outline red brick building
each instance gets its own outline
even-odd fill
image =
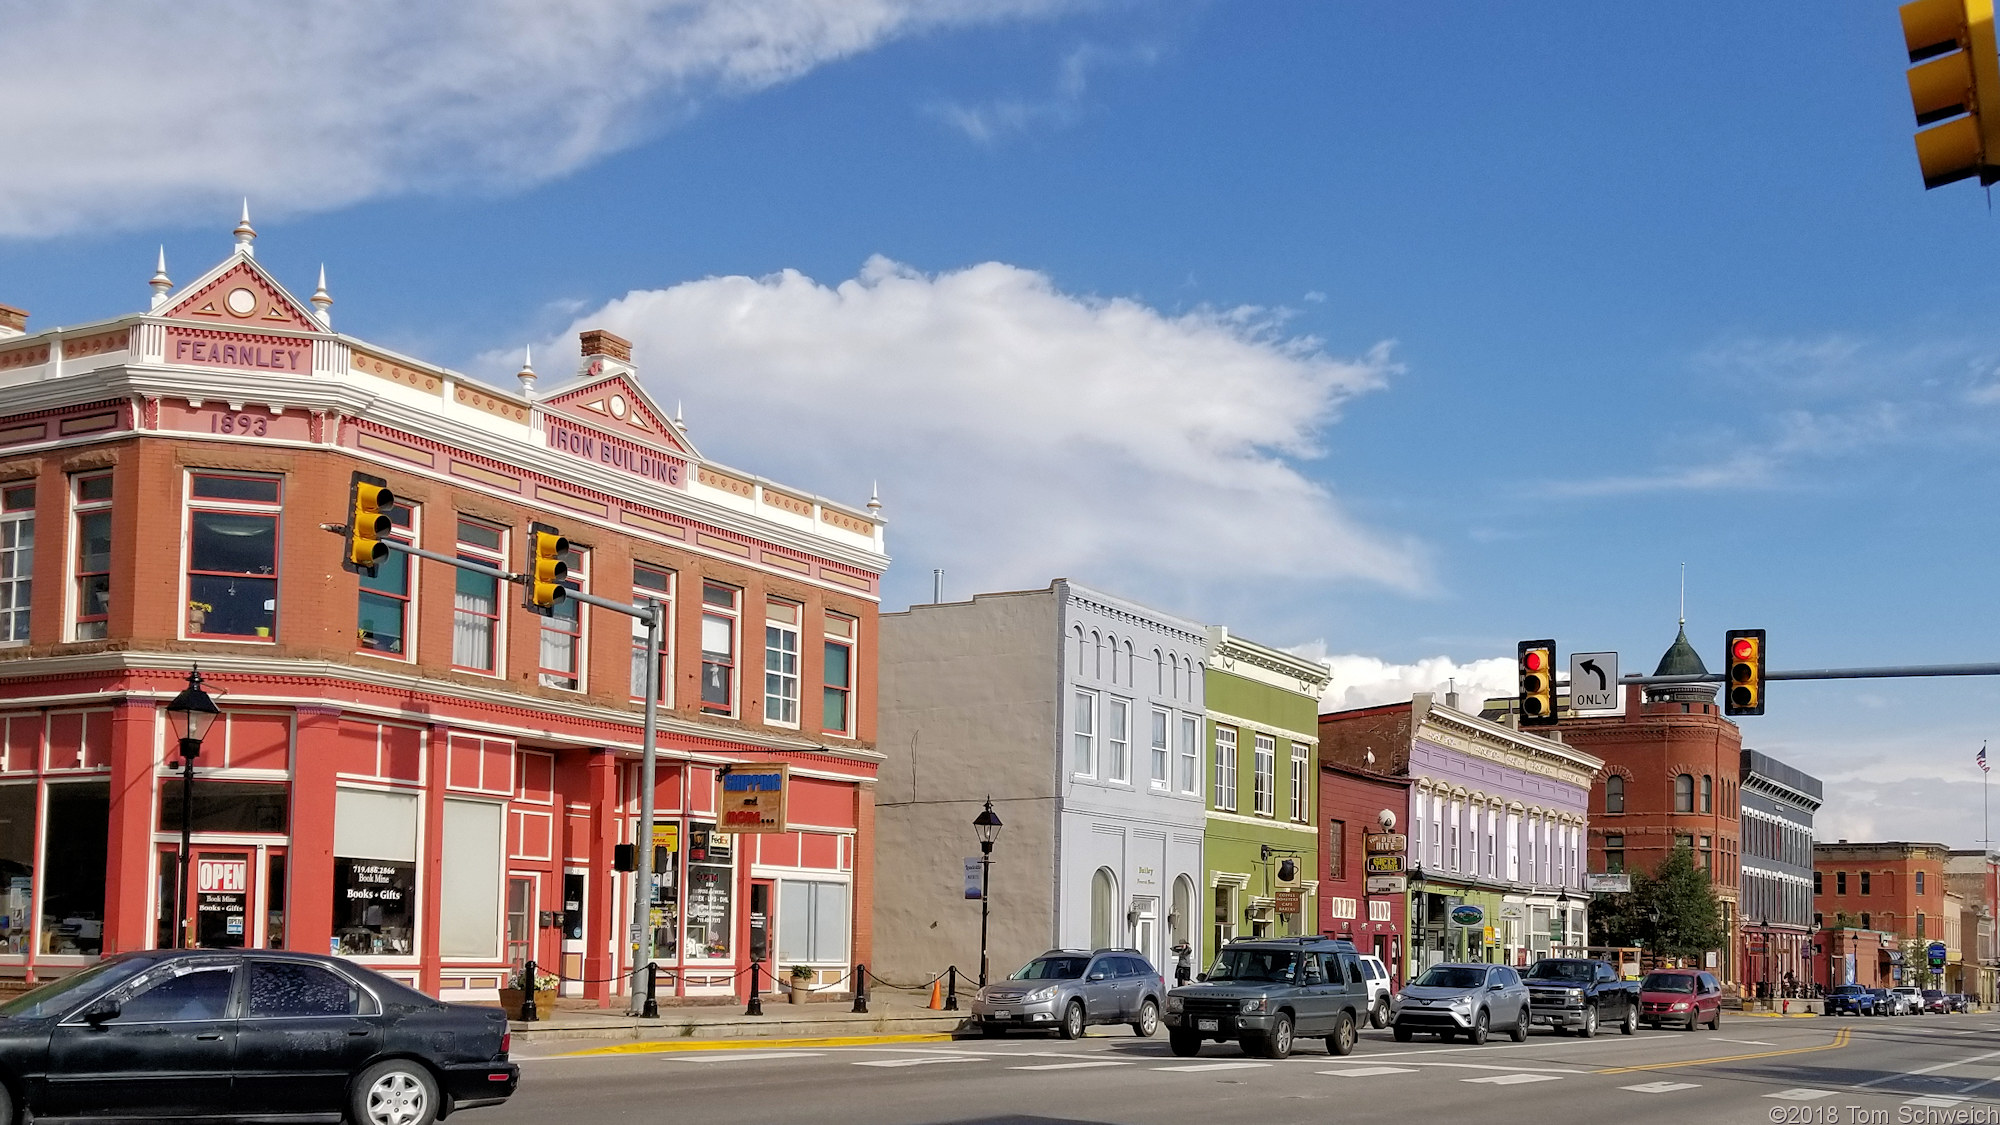
[[[1319,876],[1320,932],[1353,941],[1358,949],[1380,956],[1400,988],[1404,935],[1406,894],[1380,886],[1375,894],[1368,889],[1366,836],[1374,833],[1405,833],[1413,778],[1384,775],[1322,759],[1319,774],[1319,810],[1322,836],[1320,851],[1323,866]],[[1386,877],[1391,884],[1401,877]]]
[[[18,309],[0,313],[0,924],[0,975],[64,973],[102,954],[170,942],[180,815],[177,747],[161,711],[196,662],[223,710],[197,761],[190,917],[196,943],[341,952],[448,997],[491,997],[509,965],[531,958],[566,977],[565,991],[608,1000],[631,957],[632,876],[614,870],[614,845],[636,840],[644,649],[629,618],[568,602],[549,618],[525,612],[511,586],[439,563],[392,558],[370,579],[340,569],[341,541],[320,525],[346,521],[351,472],[382,475],[397,495],[396,536],[424,549],[520,571],[529,521],[556,525],[573,541],[571,586],[615,601],[654,596],[667,605],[654,840],[664,860],[640,954],[676,971],[664,981],[678,992],[729,994],[748,963],[813,965],[829,979],[868,954],[874,753],[873,648],[884,539],[874,507],[846,507],[708,462],[640,387],[624,341],[586,332],[580,374],[539,390],[531,371],[502,389],[330,330],[330,296],[298,301],[256,260],[247,215],[233,255],[178,292],[160,267],[149,312],[32,334]],[[715,830],[716,771],[735,763],[789,765],[787,833],[729,836]]]
[[[1843,840],[1833,843],[1817,843],[1814,848],[1815,913],[1819,925],[1830,932],[1846,926],[1888,934],[1883,946],[1881,976],[1889,977],[1889,964],[1902,962],[1908,945],[1943,940],[1956,947],[1960,918],[1948,917],[1946,868],[1951,852],[1940,843],[1881,842],[1853,843]]]

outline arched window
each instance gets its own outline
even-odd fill
[[[1118,895],[1115,875],[1109,869],[1100,867],[1093,875],[1091,889],[1091,947],[1095,949],[1118,945],[1117,902]]]
[[[1687,774],[1676,775],[1674,783],[1674,808],[1677,813],[1694,812],[1694,782],[1692,776]]]
[[[1606,779],[1605,794],[1605,812],[1610,813],[1623,813],[1625,809],[1625,779],[1620,775],[1613,774]]]
[[[1107,635],[1110,649],[1110,662],[1109,677],[1111,683],[1117,684],[1119,676],[1119,644],[1115,635]]]
[[[1094,650],[1094,660],[1091,673],[1093,677],[1101,680],[1104,674],[1103,663],[1104,649],[1102,636],[1093,630],[1091,637]]]
[[[1084,674],[1086,661],[1086,640],[1083,628],[1079,625],[1073,629],[1075,642],[1073,674],[1080,677]]]
[[[1165,668],[1161,652],[1157,647],[1152,653],[1156,674],[1156,680],[1155,695],[1164,695],[1167,691]]]
[[[1713,812],[1713,781],[1711,775],[1703,775],[1701,779],[1701,800],[1700,811],[1704,813]]]
[[[1189,941],[1192,932],[1191,919],[1196,906],[1195,888],[1192,880],[1185,874],[1175,879],[1169,923],[1171,944],[1178,945]],[[1200,959],[1197,955],[1193,960],[1199,964]]]
[[[1133,644],[1129,640],[1124,643],[1123,652],[1127,685],[1136,688],[1137,684]]]
[[[1861,927],[1864,929],[1872,929],[1871,917],[1868,912],[1861,913]]]

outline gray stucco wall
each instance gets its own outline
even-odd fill
[[[978,970],[980,903],[964,898],[963,859],[980,854],[971,824],[989,794],[1005,826],[993,853],[989,947],[994,976],[1004,975],[1055,943],[1056,773],[1050,746],[1057,723],[1055,657],[1058,605],[1054,592],[1046,590],[978,596],[972,602],[922,605],[880,617],[878,749],[885,755],[877,788],[874,972],[898,984],[927,979],[953,964],[974,977]]]

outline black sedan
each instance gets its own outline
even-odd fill
[[[280,951],[159,951],[122,954],[0,1004],[0,1125],[24,1120],[153,1118],[346,1120],[367,1125],[426,1125],[457,1109],[503,1102],[518,1085],[518,1068],[508,1061],[507,1022],[500,1009],[445,1004],[369,970],[340,959]]]

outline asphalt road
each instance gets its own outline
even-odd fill
[[[1518,1046],[1502,1038],[1478,1048],[1426,1038],[1397,1045],[1386,1031],[1366,1031],[1352,1055],[1335,1059],[1314,1041],[1281,1062],[1246,1058],[1234,1045],[1208,1044],[1194,1060],[1172,1057],[1165,1040],[1100,1028],[1076,1043],[1023,1036],[933,1044],[552,1055],[522,1059],[521,1089],[505,1107],[467,1111],[467,1125],[687,1121],[711,1125],[800,1121],[818,1125],[1059,1125],[1088,1122],[1139,1125],[1226,1125],[1230,1123],[1463,1121],[1776,1123],[1780,1125],[2000,1125],[2000,1017],[1989,1015],[1782,1019],[1731,1016],[1717,1032],[1652,1031],[1583,1040],[1537,1032]],[[579,1045],[553,1044],[543,1050],[577,1050]]]

